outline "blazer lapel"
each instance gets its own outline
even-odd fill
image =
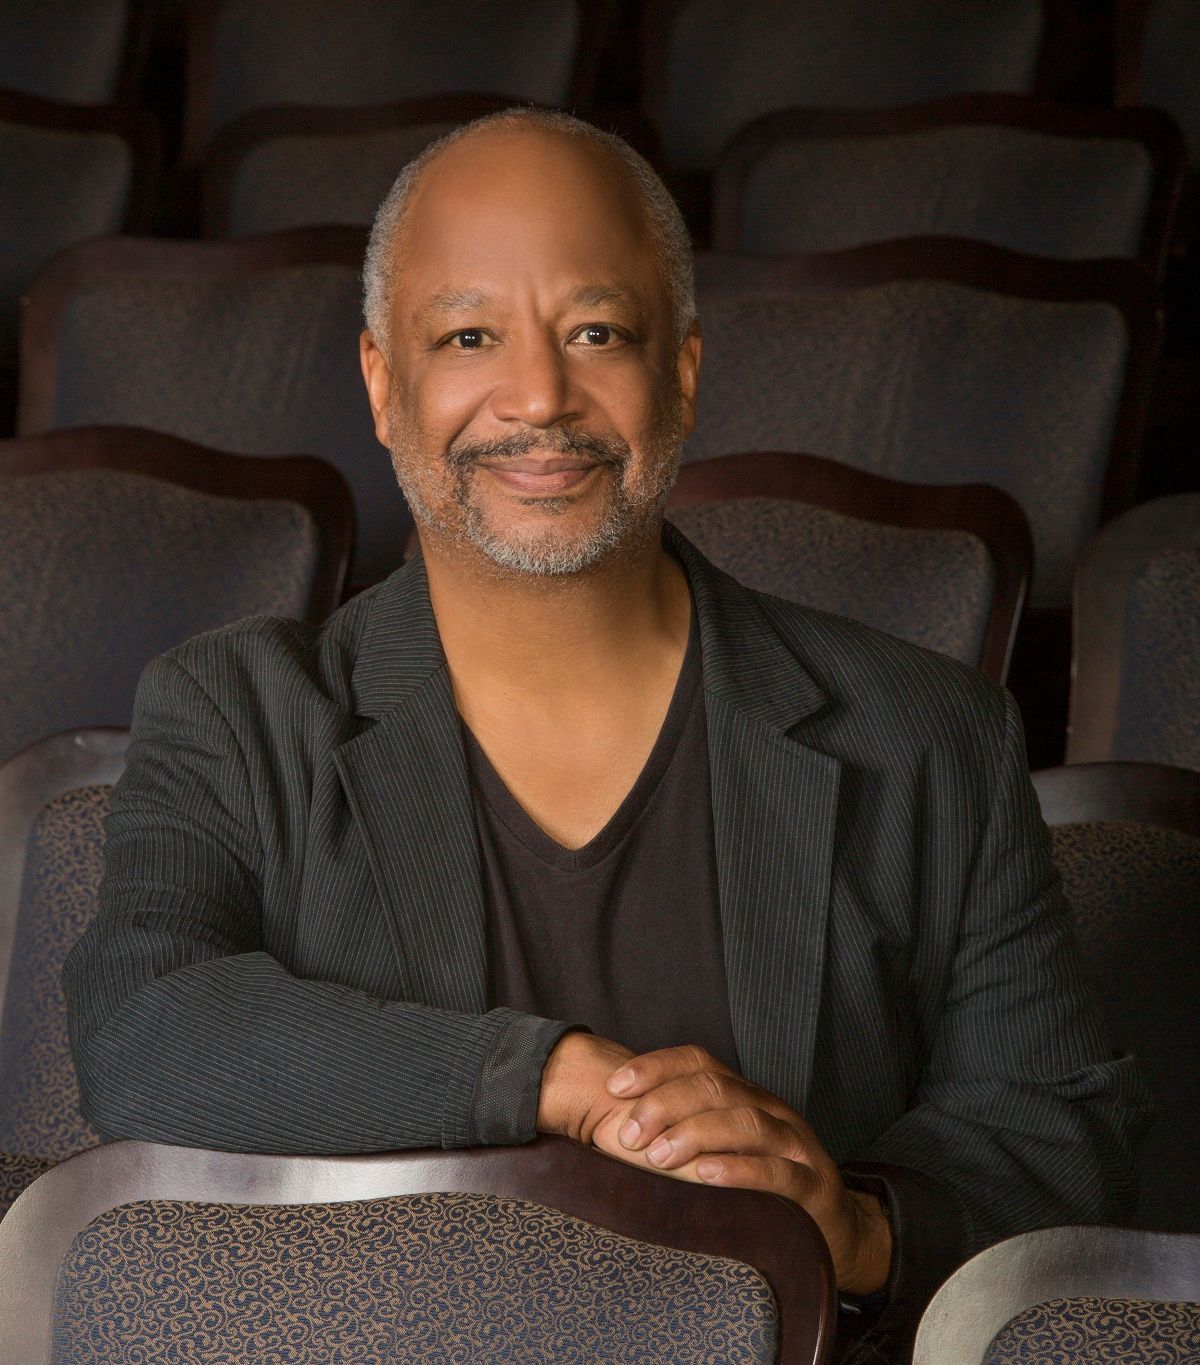
[[[418,557],[381,587],[360,643],[353,676],[356,711],[373,723],[337,749],[334,758],[351,811],[362,835],[377,889],[389,920],[405,986],[413,998],[436,1007],[476,1013],[486,1010],[486,967],[482,897],[474,823],[461,740],[460,722],[428,595],[423,564]]]
[[[754,595],[712,566],[669,525],[665,534],[689,573],[701,629],[712,797],[722,925],[732,1019],[742,1067],[746,1074],[802,1112],[807,1102],[821,993],[840,762],[789,737],[792,726],[829,703],[824,691],[778,637]]]

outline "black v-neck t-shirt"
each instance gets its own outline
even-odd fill
[[[580,849],[568,850],[543,832],[513,797],[466,726],[464,736],[481,862],[488,961],[488,1004],[588,1026],[595,1034],[613,1039],[638,1053],[684,1043],[700,1044],[735,1070],[739,1067],[731,1020],[721,934],[699,635],[695,611],[678,681],[658,738],[637,780],[605,827]]]

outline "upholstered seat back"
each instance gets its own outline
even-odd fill
[[[264,139],[240,158],[230,192],[228,232],[236,236],[330,223],[369,226],[400,170],[429,144],[457,126],[453,120],[362,132],[329,134],[290,132]]]
[[[1021,252],[1072,259],[1137,256],[1153,183],[1153,165],[1145,146],[1132,140],[1066,136],[992,124],[963,124],[891,135],[781,138],[755,161],[741,193],[737,250],[765,254],[810,253],[841,249],[903,237],[946,236],[970,237]]]
[[[1114,1047],[1137,1056],[1145,1071],[1158,1114],[1139,1150],[1140,1191],[1137,1220],[1141,1227],[1192,1233],[1200,1227],[1200,1142],[1195,1121],[1200,1109],[1200,1068],[1196,1061],[1200,1024],[1200,1004],[1195,981],[1197,905],[1200,901],[1200,839],[1149,824],[1108,821],[1057,825],[1051,829],[1053,852],[1073,914],[1085,967]]]
[[[1193,0],[1152,0],[1146,26],[1141,65],[1141,102],[1167,110],[1177,121],[1187,140],[1194,173],[1200,165],[1200,82],[1196,78],[1197,67],[1200,62],[1200,9]]]
[[[1062,302],[1022,298],[937,280],[900,280],[878,285],[802,289],[786,296],[710,293],[699,304],[706,348],[696,428],[684,452],[688,461],[747,450],[802,450],[914,483],[990,483],[1013,495],[1030,519],[1034,541],[1033,606],[1062,606],[1069,602],[1073,568],[1081,546],[1097,523],[1116,412],[1124,381],[1129,338],[1121,311],[1104,301]]]
[[[3,589],[0,595],[0,758],[6,758],[37,738],[82,725],[128,725],[138,676],[151,658],[191,636],[255,613],[302,617],[306,611],[319,549],[318,534],[309,512],[292,502],[220,497],[131,473],[83,468],[5,480],[0,505]]]
[[[454,4],[430,4],[417,0],[255,0],[224,0],[219,7],[212,51],[215,74],[209,134],[248,110],[281,105],[369,106],[463,91],[485,91],[548,104],[565,102],[570,95],[580,24],[576,0],[459,0]]]
[[[1200,1304],[1080,1296],[1054,1299],[1033,1306],[1013,1318],[995,1337],[984,1358],[983,1365],[1086,1365],[1090,1362],[1129,1361],[1152,1361],[1157,1365],[1185,1365],[1200,1358]]]
[[[1196,543],[1167,549],[1149,559],[1132,580],[1125,603],[1117,716],[1112,743],[1112,758],[1148,761],[1200,769],[1200,707],[1197,688],[1200,675],[1200,530]]]
[[[523,1365],[569,1361],[654,1362],[766,1362],[776,1359],[775,1299],[761,1275],[743,1263],[639,1242],[539,1205],[488,1195],[450,1193],[332,1204],[259,1206],[150,1202],[121,1205],[96,1219],[76,1237],[61,1266],[56,1295],[54,1360],[64,1365],[195,1359],[258,1360],[296,1358],[334,1362],[522,1361]]]
[[[117,98],[131,15],[131,0],[38,0],[34,5],[14,2],[0,5],[0,87],[47,99],[86,105],[111,103]]]
[[[51,427],[103,424],[144,426],[225,450],[249,454],[306,454],[320,456],[336,466],[352,486],[358,523],[357,576],[371,582],[399,565],[409,517],[385,450],[377,443],[359,369],[358,338],[362,327],[360,278],[356,266],[326,263],[300,265],[224,277],[103,274],[80,287],[67,304],[62,318]]]
[[[710,165],[721,146],[737,129],[764,112],[795,106],[828,107],[872,107],[909,103],[962,91],[1026,91],[1032,88],[1042,36],[1042,15],[1039,0],[924,0],[917,6],[909,0],[793,0],[785,5],[777,0],[689,0],[680,5],[669,36],[662,79],[653,92],[650,110],[662,134],[668,159],[679,168],[700,169]]]
[[[125,221],[133,171],[133,154],[128,141],[111,133],[46,127],[0,120],[0,244],[0,366],[16,364],[19,297],[40,266],[57,251],[79,240],[119,232]]]
[[[0,1027],[0,1151],[43,1162],[59,1161],[101,1140],[79,1113],[79,1094],[68,1039],[65,1005],[59,979],[65,956],[91,920],[97,906],[102,872],[103,819],[109,806],[109,787],[94,785],[67,792],[48,804],[35,821],[27,845],[22,887]],[[0,1212],[40,1170],[36,1161],[25,1170],[10,1170],[9,1200],[0,1200]]]
[[[670,519],[717,565],[754,589],[855,619],[977,667],[994,587],[994,570],[988,550],[978,538],[965,531],[887,526],[788,499],[741,498],[672,509]]]

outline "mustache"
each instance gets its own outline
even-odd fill
[[[482,462],[516,458],[540,451],[550,451],[557,454],[587,454],[603,465],[617,467],[625,463],[632,453],[629,444],[619,437],[605,436],[564,428],[549,428],[544,431],[530,431],[488,441],[455,440],[447,449],[447,459],[452,468],[461,470]]]

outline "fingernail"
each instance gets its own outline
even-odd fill
[[[623,1145],[630,1147],[637,1141],[640,1135],[640,1126],[635,1120],[629,1119],[619,1129],[618,1136]]]
[[[705,1159],[697,1163],[696,1172],[700,1178],[709,1180],[719,1178],[724,1170],[723,1163],[717,1160]]]
[[[606,1084],[611,1093],[622,1094],[634,1087],[636,1079],[634,1070],[626,1068],[614,1074]]]
[[[647,1155],[649,1159],[657,1164],[663,1162],[671,1153],[671,1142],[664,1138],[659,1138],[648,1148]]]

